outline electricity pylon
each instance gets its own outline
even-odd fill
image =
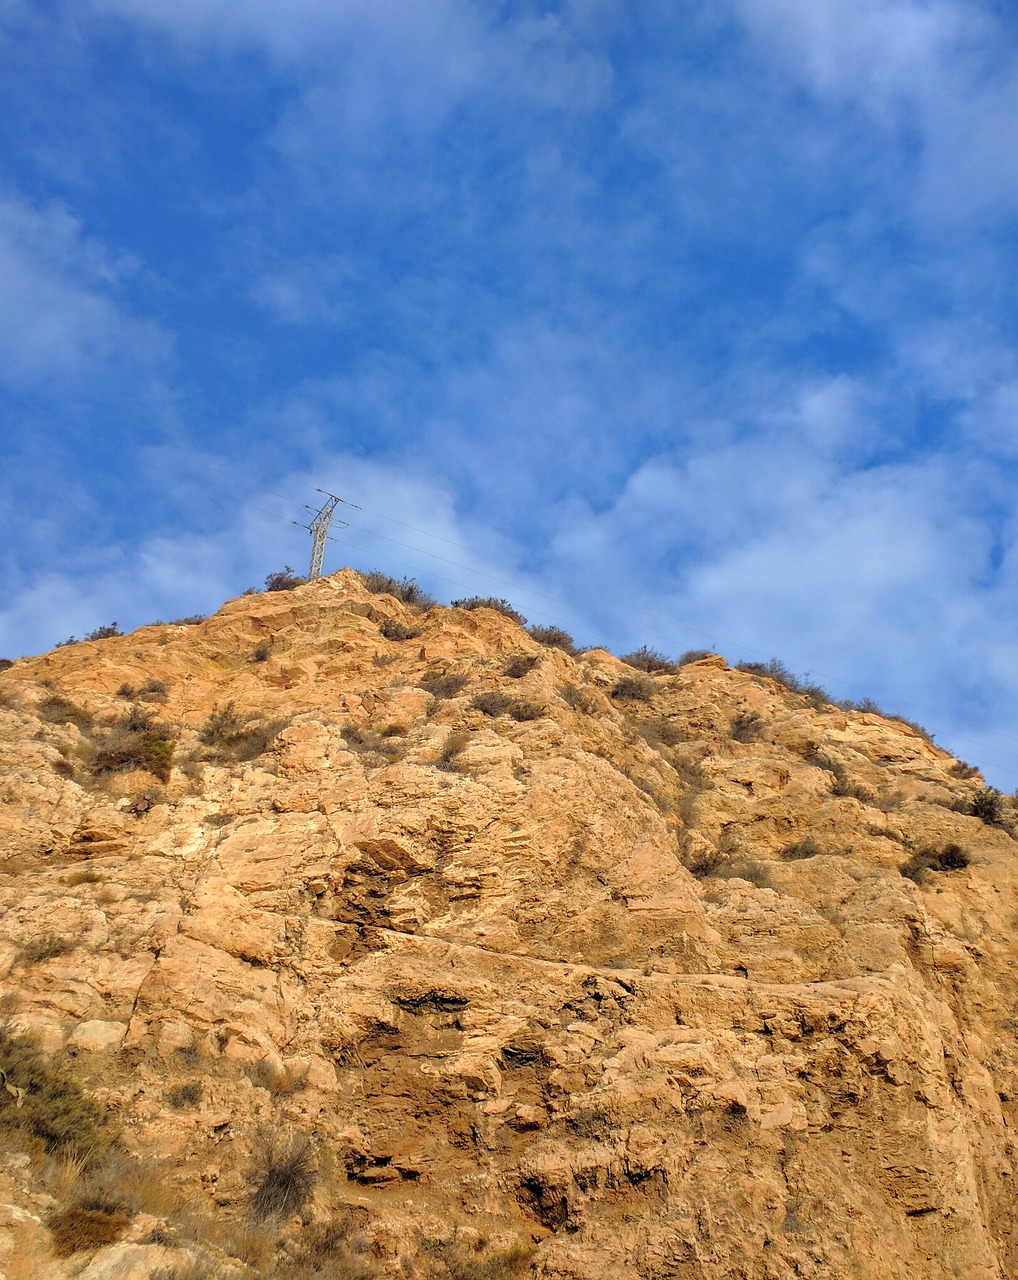
[[[305,504],[304,509],[313,517],[308,525],[302,525],[297,521],[291,522],[309,530],[313,539],[308,581],[321,577],[325,545],[326,541],[331,541],[328,534],[335,509],[343,500],[339,497],[318,489],[327,499],[319,511],[315,513],[311,507]],[[343,527],[347,527],[344,521]]]

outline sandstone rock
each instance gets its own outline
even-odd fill
[[[1013,1206],[1018,1090],[1015,964],[1018,861],[1012,836],[964,812],[981,781],[959,778],[952,758],[902,722],[824,707],[713,656],[651,679],[651,702],[611,697],[627,668],[601,649],[574,658],[542,647],[499,612],[436,609],[417,615],[347,571],[294,590],[233,600],[200,627],[157,627],[27,660],[2,675],[0,969],[16,1027],[38,1032],[55,1062],[66,1045],[136,1152],[167,1158],[180,1194],[239,1225],[260,1132],[312,1134],[320,1173],[314,1213],[354,1213],[385,1275],[439,1273],[425,1238],[486,1258],[484,1240],[533,1245],[534,1277],[728,1280],[799,1275],[921,1280],[1018,1276]],[[124,711],[116,690],[152,677],[168,686],[158,713],[176,732],[175,767],[162,792],[138,772],[90,777],[79,762],[89,730],[38,718],[54,690],[105,724]],[[184,1260],[180,1252],[131,1236],[73,1265],[88,1280],[142,1276]],[[245,722],[283,725],[250,760],[212,754],[200,738],[211,712],[231,702]],[[912,850],[956,844],[969,865],[904,877]],[[535,703],[538,719],[483,715],[471,702],[483,690]],[[37,1231],[24,1186],[0,1224],[0,1251],[17,1231]],[[25,1243],[39,1276],[68,1280],[72,1270],[45,1253],[45,1231]],[[378,628],[389,617],[422,633],[411,641],[388,641]],[[539,658],[519,681],[504,675],[507,656]],[[445,697],[431,692],[451,671],[468,682]],[[253,664],[244,656],[269,639],[270,660]]]

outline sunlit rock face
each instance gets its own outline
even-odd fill
[[[160,625],[18,662],[0,676],[0,966],[9,1022],[80,1079],[114,1118],[129,1156],[158,1158],[174,1203],[133,1216],[118,1242],[58,1259],[45,1216],[60,1199],[38,1163],[10,1154],[0,1184],[0,1258],[31,1257],[32,1275],[138,1275],[206,1257],[229,1274],[270,1274],[317,1223],[352,1222],[364,1275],[719,1280],[737,1277],[1001,1278],[1018,1275],[1013,1190],[1018,1011],[1016,852],[1009,805],[911,726],[870,713],[846,712],[712,657],[644,676],[600,649],[571,657],[492,609],[413,609],[347,571],[294,589],[239,598],[199,625]],[[274,1221],[268,1255],[244,1273],[235,1232],[251,1213],[252,1160],[266,1130],[312,1139],[314,1193]],[[184,1200],[208,1227],[182,1244],[172,1233]]]

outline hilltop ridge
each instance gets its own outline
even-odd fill
[[[1017,1090],[1016,851],[1010,804],[914,727],[869,711],[844,711],[711,655],[663,673],[640,673],[605,651],[546,646],[497,610],[410,606],[348,570],[291,589],[241,597],[198,625],[158,625],[19,661],[0,675],[0,1067],[41,1096],[30,1038],[98,1106],[120,1159],[157,1165],[162,1198],[91,1209],[83,1201],[103,1162],[88,1157],[76,1182],[53,1175],[66,1144],[27,1126],[14,1093],[1,1094],[0,1118],[29,1155],[0,1161],[0,1269],[58,1279],[205,1275],[597,1278],[1018,1277],[1011,1184]],[[59,1217],[74,1209],[106,1216],[81,1235],[90,1250],[59,1258]],[[281,1165],[291,1170],[290,1192],[265,1207]],[[87,1236],[117,1219],[119,1235],[106,1242]]]

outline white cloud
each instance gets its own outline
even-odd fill
[[[12,194],[0,199],[0,292],[4,299],[0,329],[0,357],[4,381],[16,385],[44,383],[53,376],[97,377],[109,363],[162,362],[168,354],[169,340],[157,324],[133,315],[118,296],[124,282],[139,268],[131,257],[117,255],[86,234],[79,220],[60,202],[36,207]]]

